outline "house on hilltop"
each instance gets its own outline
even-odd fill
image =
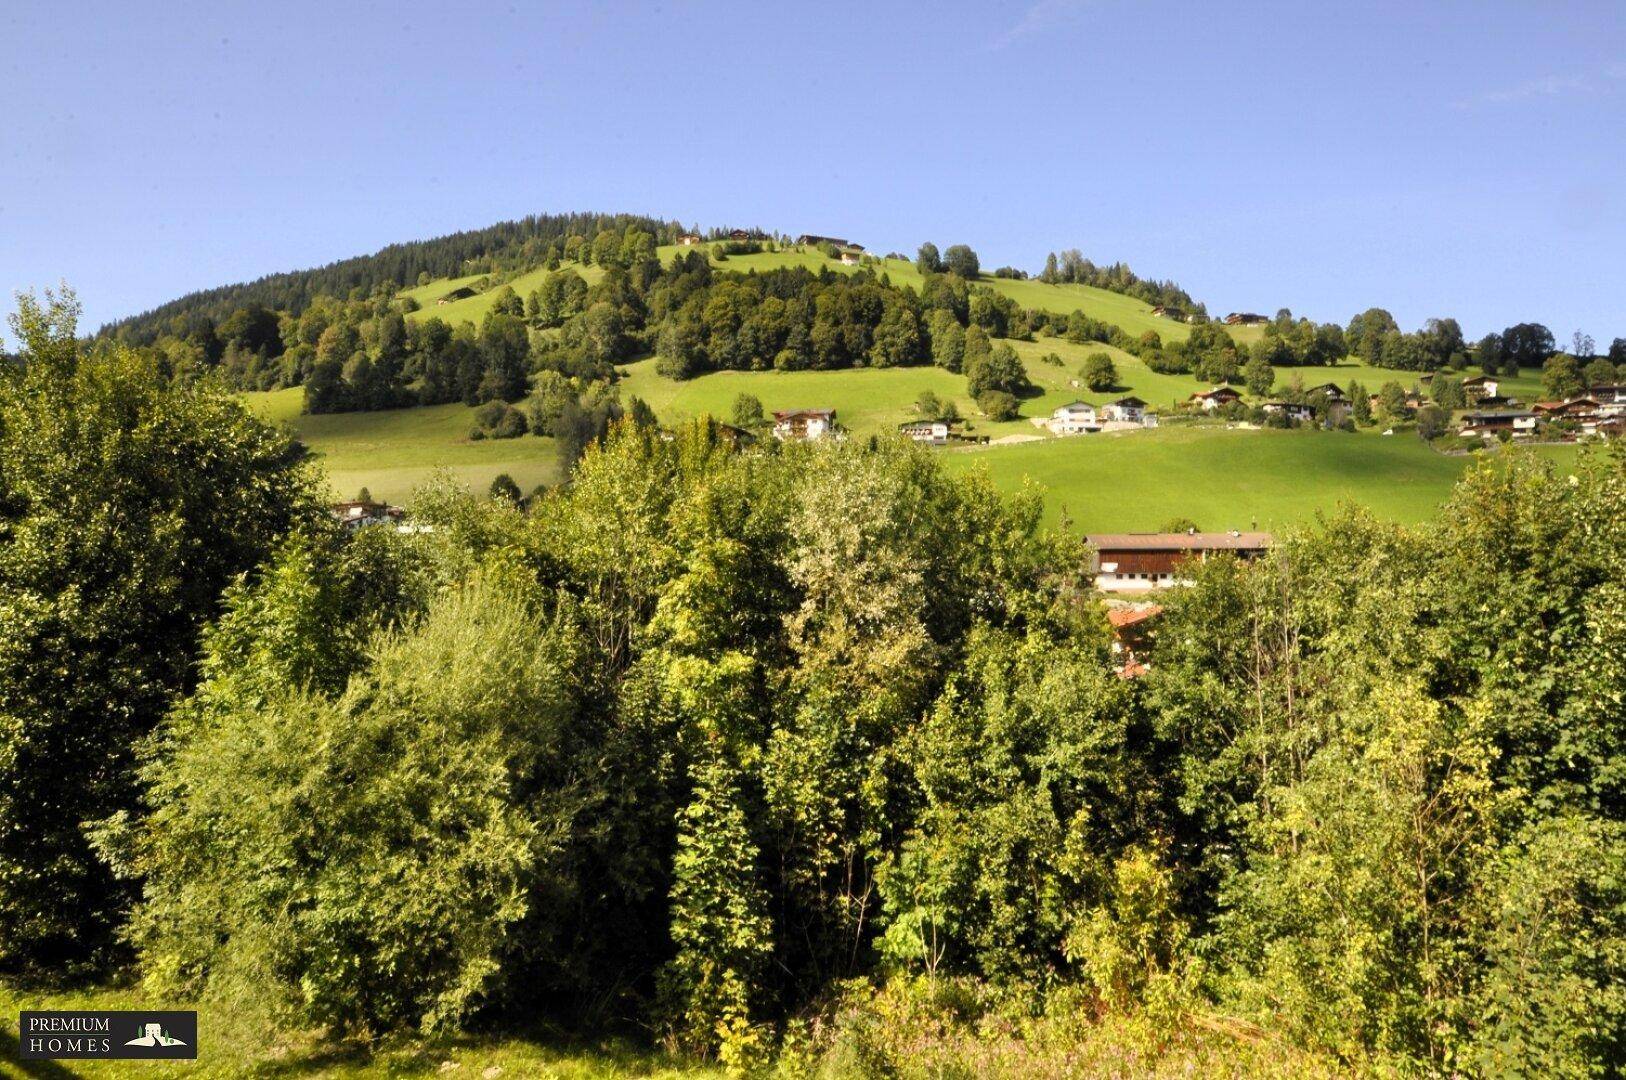
[[[1252,559],[1268,550],[1274,540],[1270,534],[1262,532],[1198,532],[1193,530],[1182,533],[1140,533],[1088,534],[1086,540],[1094,550],[1092,570],[1096,588],[1105,592],[1136,592],[1168,587],[1184,579],[1183,568],[1190,563],[1204,561],[1217,555],[1228,554],[1244,559]]]
[[[676,242],[680,246],[692,246],[700,244],[703,238],[697,234],[685,233],[678,236]]]
[[[1270,320],[1264,315],[1248,312],[1233,312],[1226,315],[1224,322],[1228,325],[1253,325],[1266,323]]]
[[[836,434],[836,412],[832,409],[809,409],[805,410],[774,411],[773,436],[782,441],[813,441]]]
[[[865,250],[863,245],[839,238],[809,234],[802,234],[796,240],[797,246],[806,246],[821,247],[827,245],[831,245],[844,250],[851,250],[861,253]]]

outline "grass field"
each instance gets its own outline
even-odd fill
[[[1045,520],[1053,526],[1065,518],[1079,531],[1153,531],[1174,517],[1189,517],[1205,530],[1270,529],[1309,522],[1347,502],[1365,506],[1384,519],[1415,523],[1432,517],[1473,457],[1437,454],[1408,431],[1391,437],[1362,433],[1170,427],[1154,431],[1108,434],[945,452],[943,462],[952,471],[986,470],[998,489],[1012,493],[1033,482],[1045,494]],[[1573,460],[1574,446],[1542,449],[1560,460]]]
[[[284,423],[313,451],[337,498],[351,498],[364,486],[376,498],[402,503],[439,469],[481,493],[499,473],[507,472],[524,492],[557,477],[553,439],[530,436],[505,440],[469,441],[474,410],[459,404],[385,411],[302,416],[303,389],[291,389],[243,394],[250,407],[273,421]]]
[[[576,1047],[544,1038],[474,1036],[388,1042],[369,1051],[358,1045],[336,1045],[315,1039],[291,1039],[271,1047],[248,1046],[239,1025],[218,1011],[187,1002],[154,1001],[151,995],[124,989],[26,990],[0,983],[0,1077],[115,1079],[137,1075],[156,1078],[189,1077],[287,1076],[327,1080],[367,1080],[371,1078],[448,1075],[473,1080],[484,1077],[523,1078],[547,1077],[556,1080],[622,1080],[635,1077],[656,1080],[708,1080],[724,1076],[720,1070],[684,1063],[626,1044],[611,1042]],[[19,1061],[17,1017],[22,1009],[142,1009],[196,1009],[199,1013],[199,1044],[197,1061],[161,1062]]]

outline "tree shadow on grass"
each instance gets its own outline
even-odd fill
[[[21,1051],[20,1037],[8,1028],[0,1030],[0,1060],[9,1065],[18,1076],[48,1080],[70,1080],[81,1075],[70,1068],[54,1060],[23,1060],[20,1055]],[[8,1071],[4,1075],[14,1075]]]

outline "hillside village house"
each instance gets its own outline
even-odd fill
[[[678,236],[677,243],[680,246],[693,246],[702,242],[702,238],[698,234],[686,233]]]
[[[1246,312],[1234,312],[1228,314],[1223,321],[1228,325],[1253,325],[1265,323],[1269,321],[1267,317],[1261,314]]]
[[[1055,435],[1064,436],[1100,432],[1102,421],[1098,418],[1095,407],[1082,401],[1075,401],[1055,409],[1046,425]]]
[[[950,438],[951,426],[948,421],[939,419],[922,419],[899,424],[900,433],[916,442],[937,446],[946,445]]]
[[[1536,413],[1528,411],[1484,412],[1466,412],[1461,416],[1462,425],[1459,434],[1466,437],[1494,438],[1506,433],[1516,438],[1529,437],[1536,432],[1539,418]]]
[[[1334,383],[1328,382],[1311,388],[1305,392],[1309,394],[1322,394],[1330,404],[1348,404],[1348,398],[1344,390]]]
[[[844,239],[810,234],[801,234],[796,241],[797,246],[812,246],[819,247],[827,244],[842,249],[852,249],[860,252],[864,250],[863,246]]]
[[[1220,386],[1205,392],[1194,392],[1188,400],[1197,404],[1206,411],[1211,411],[1219,407],[1240,401],[1242,396],[1240,393],[1228,386]]]
[[[863,254],[861,250],[845,249],[840,252],[839,258],[842,265],[858,265],[861,261]]]
[[[1286,402],[1281,400],[1270,400],[1262,403],[1260,407],[1267,415],[1284,415],[1291,421],[1295,423],[1302,423],[1311,421],[1314,417],[1314,410],[1310,405]]]
[[[355,532],[364,528],[383,525],[397,524],[405,517],[405,511],[400,507],[373,501],[358,500],[333,503],[330,508],[330,512],[348,532]]]
[[[1486,398],[1494,398],[1498,396],[1499,384],[1498,380],[1491,376],[1481,375],[1462,380],[1462,386],[1465,396],[1471,401],[1477,401]]]
[[[807,410],[777,411],[773,413],[773,436],[782,441],[811,441],[834,435],[836,431],[835,409],[809,409]]]
[[[1589,396],[1597,401],[1601,415],[1609,417],[1626,415],[1626,384],[1619,385],[1601,385],[1590,388]]]
[[[1146,411],[1147,402],[1134,396],[1126,396],[1105,405],[1099,411],[1100,417],[1106,421],[1132,423],[1144,423],[1149,415]]]
[[[1115,658],[1114,670],[1122,679],[1135,678],[1145,675],[1150,669],[1149,657],[1154,640],[1153,622],[1164,610],[1162,605],[1154,603],[1115,602],[1107,609],[1107,619],[1114,639],[1110,648]]]
[[[1187,532],[1182,533],[1128,533],[1087,535],[1086,540],[1094,550],[1092,570],[1096,588],[1104,592],[1139,592],[1172,586],[1182,580],[1181,567],[1193,561],[1200,562],[1217,555],[1226,554],[1249,560],[1269,549],[1272,535],[1262,532]]]

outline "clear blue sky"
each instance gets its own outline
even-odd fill
[[[1472,336],[1524,319],[1546,322],[1563,342],[1578,327],[1604,342],[1626,332],[1626,22],[1620,3],[1141,4],[1129,2],[766,4],[315,3],[82,3],[18,0],[1,6],[0,290],[72,283],[93,326],[191,291],[540,211],[592,209],[849,236],[880,252],[967,241],[992,265],[1039,269],[1047,250],[1076,246],[1098,262],[1124,259],[1142,274],[1174,278],[1214,310],[1293,311],[1339,322],[1373,303],[1390,308],[1407,329],[1434,315],[1456,315]]]

